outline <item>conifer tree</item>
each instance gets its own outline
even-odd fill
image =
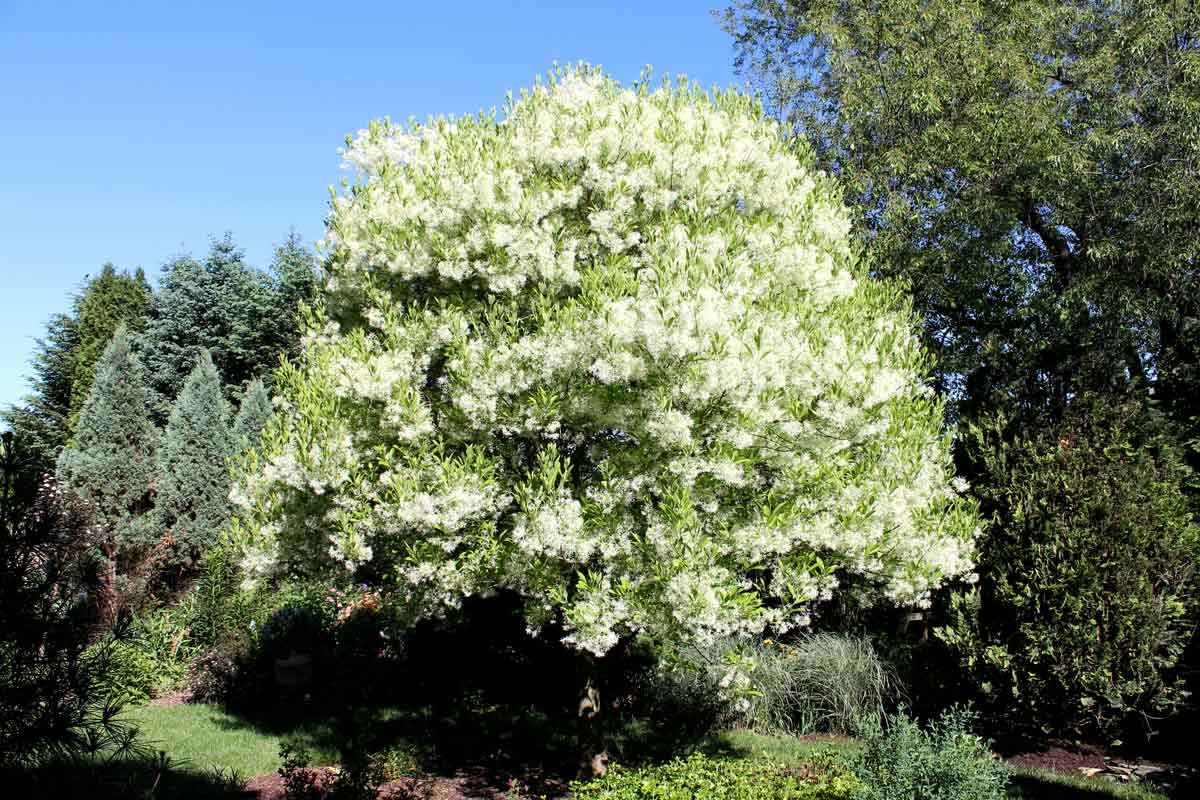
[[[59,482],[72,489],[92,505],[95,522],[102,532],[103,550],[107,560],[102,583],[104,587],[101,613],[111,620],[115,610],[115,586],[118,555],[140,548],[150,541],[149,515],[155,451],[159,434],[151,421],[149,396],[141,363],[133,350],[127,328],[120,324],[96,366],[92,388],[81,409],[72,442],[59,455],[57,469]]]
[[[98,276],[89,280],[75,302],[78,334],[78,343],[73,352],[72,394],[70,411],[72,419],[77,416],[88,395],[93,378],[95,365],[119,325],[124,323],[130,331],[137,332],[144,327],[152,295],[151,289],[142,270],[138,269],[134,274],[118,273],[111,263],[106,263]]]
[[[228,519],[230,479],[228,461],[234,450],[229,418],[229,407],[222,393],[221,379],[209,353],[203,351],[183,387],[170,414],[158,456],[158,490],[155,515],[158,529],[169,535],[171,568],[185,571],[201,554],[215,543],[220,530]]]
[[[261,432],[274,414],[269,392],[261,379],[255,379],[250,383],[242,400],[233,428],[234,440],[238,448],[245,449],[253,446],[257,442]]]

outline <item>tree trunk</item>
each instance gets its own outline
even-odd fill
[[[92,611],[92,627],[91,638],[94,642],[109,632],[116,625],[118,614],[118,600],[115,549],[115,545],[105,544],[102,548],[102,559],[98,565],[95,584],[91,601]]]
[[[604,717],[597,670],[594,659],[589,657],[587,661],[589,673],[581,693],[578,708],[578,745],[580,756],[579,775],[583,780],[602,776],[607,770],[608,756],[606,749],[606,738],[604,730]]]

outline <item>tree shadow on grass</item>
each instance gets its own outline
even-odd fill
[[[4,787],[5,796],[16,798],[86,798],[90,800],[163,799],[180,800],[234,798],[246,797],[242,787],[245,776],[212,770],[206,771],[194,769],[185,764],[176,764],[160,756],[129,758],[102,763],[85,759],[62,760],[29,769],[0,771],[0,786]]]

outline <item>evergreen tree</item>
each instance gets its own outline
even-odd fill
[[[23,404],[4,410],[3,419],[13,434],[16,451],[11,478],[13,503],[25,508],[34,500],[41,477],[54,470],[59,453],[65,445],[70,435],[69,416],[73,382],[73,361],[79,338],[77,322],[73,315],[57,313],[48,323],[45,337],[37,340],[32,360],[31,393],[24,398]]]
[[[293,358],[299,353],[300,330],[299,311],[302,305],[311,304],[318,295],[320,290],[318,263],[315,253],[305,246],[300,236],[292,230],[284,242],[276,247],[271,269],[275,282],[274,330],[276,335],[278,352]]]
[[[174,259],[165,266],[160,291],[156,294],[144,338],[146,362],[160,398],[160,411],[165,411],[171,398],[176,396],[201,352],[207,350],[226,383],[226,397],[236,396],[251,379],[275,368],[281,355],[294,350],[298,339],[294,317],[295,300],[284,300],[297,294],[305,296],[303,248],[291,240],[281,248],[284,256],[276,258],[285,278],[277,283],[271,276],[246,264],[243,253],[228,236],[214,241],[203,263],[187,255]],[[280,309],[289,303],[292,310],[285,312]]]
[[[255,379],[250,383],[242,400],[233,428],[234,440],[239,448],[244,449],[254,446],[263,429],[273,416],[274,412],[269,392],[261,379]]]
[[[220,377],[209,354],[203,351],[188,377],[170,415],[158,455],[158,490],[155,516],[158,529],[169,532],[171,568],[185,570],[206,550],[216,543],[217,537],[228,518],[230,479],[228,460],[234,449],[229,420],[229,407],[223,395]]]
[[[139,269],[132,275],[117,272],[111,263],[106,263],[98,276],[89,280],[75,302],[78,338],[72,357],[74,363],[70,412],[73,419],[77,416],[90,390],[96,363],[111,339],[118,325],[124,323],[130,331],[136,332],[144,327],[152,293],[143,271]]]
[[[73,299],[71,312],[56,314],[48,323],[45,337],[37,341],[32,360],[31,391],[21,405],[3,411],[4,420],[12,430],[19,449],[13,489],[15,502],[31,503],[42,475],[54,471],[58,456],[70,437],[72,426],[90,390],[95,364],[112,338],[118,323],[125,322],[134,331],[143,324],[152,292],[141,270],[132,275],[118,273],[111,264],[105,264],[98,276],[87,280]]]
[[[108,561],[104,584],[110,603],[106,613],[110,618],[115,610],[115,582],[118,555],[127,557],[151,542],[148,513],[151,507],[151,490],[158,433],[151,420],[149,397],[141,364],[132,349],[130,336],[124,324],[119,326],[96,366],[92,388],[81,409],[72,441],[58,457],[58,479],[91,504],[96,524],[104,535],[103,551]]]

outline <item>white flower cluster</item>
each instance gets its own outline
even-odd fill
[[[235,491],[249,566],[260,574],[300,560],[356,568],[367,561],[393,577],[392,598],[418,618],[458,606],[464,596],[513,589],[565,622],[569,644],[599,654],[636,631],[675,641],[703,641],[799,626],[845,575],[866,576],[896,603],[922,603],[938,582],[970,571],[977,517],[952,488],[940,408],[921,383],[925,362],[907,306],[895,287],[870,280],[857,258],[836,186],[744,95],[678,86],[622,88],[593,69],[582,67],[559,72],[496,114],[406,127],[375,121],[348,146],[344,160],[357,177],[334,201],[328,232],[327,318],[308,335],[302,359],[279,374],[281,410]]]

